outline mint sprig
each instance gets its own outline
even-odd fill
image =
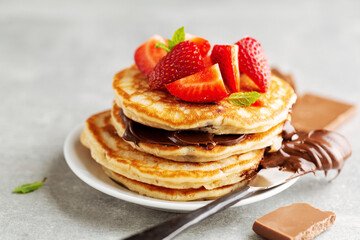
[[[245,107],[250,105],[256,102],[256,100],[262,95],[258,92],[254,91],[250,92],[239,92],[231,94],[230,96],[226,98],[228,101],[234,105],[239,106]]]
[[[173,47],[174,47],[181,42],[183,42],[185,39],[185,32],[184,27],[180,27],[182,28],[177,29],[174,34],[172,38],[173,39],[168,39],[168,46],[162,43],[158,43],[156,44],[156,48],[162,47],[160,48],[162,48],[168,52],[170,52]]]
[[[24,184],[20,186],[19,186],[13,190],[13,193],[18,193],[25,194],[36,190],[40,188],[45,181],[47,179],[45,178],[41,181],[40,181],[28,184]]]

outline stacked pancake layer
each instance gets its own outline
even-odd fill
[[[262,96],[263,107],[240,107],[232,105],[225,99],[215,104],[195,104],[182,101],[164,91],[149,89],[146,77],[140,73],[136,67],[131,67],[115,75],[113,85],[115,96],[115,101],[111,110],[94,115],[88,119],[81,136],[81,142],[91,150],[92,157],[103,166],[104,171],[109,177],[125,186],[131,190],[150,197],[178,201],[184,201],[216,198],[244,185],[248,179],[254,175],[262,158],[266,147],[278,148],[282,142],[281,134],[284,122],[289,118],[288,113],[296,97],[291,87],[279,78],[273,76],[270,90]],[[190,138],[201,134],[206,136],[205,140],[199,143]],[[175,139],[178,135],[185,136],[186,141]]]

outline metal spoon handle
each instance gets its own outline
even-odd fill
[[[129,237],[123,240],[137,240],[141,239],[144,240],[148,239],[151,240],[170,239],[174,237],[178,234],[186,229],[191,226],[216,213],[221,211],[235,204],[244,198],[252,194],[257,190],[248,186],[246,186],[227,194],[196,210],[185,214],[180,215],[164,222],[158,225],[145,230]]]

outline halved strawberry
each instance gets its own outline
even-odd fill
[[[203,60],[198,48],[193,42],[185,41],[178,44],[163,58],[160,61],[155,67],[149,76],[149,84],[150,88],[155,89],[161,89],[167,84],[174,81],[193,74],[202,70],[205,68]]]
[[[208,53],[211,47],[211,46],[208,40],[205,39],[197,36],[191,35],[193,34],[186,33],[185,36],[185,40],[191,41],[192,42],[196,44],[199,49],[201,54],[203,57],[207,56]]]
[[[167,43],[166,39],[158,35],[153,35],[150,39],[136,49],[134,57],[135,61],[135,62],[141,72],[148,76],[155,66],[167,53],[164,49],[160,48],[156,48],[156,44],[159,43],[167,44]]]
[[[206,68],[202,71],[178,80],[166,85],[166,87],[171,94],[185,101],[201,103],[214,102],[219,101],[228,96],[224,83],[222,79],[220,69],[218,64],[214,65]]]
[[[240,75],[238,63],[238,45],[214,45],[211,55],[211,59],[213,64],[218,63],[221,71],[222,77],[226,85],[231,93],[238,92],[240,91]]]
[[[246,73],[259,87],[262,92],[266,92],[270,86],[271,80],[271,72],[270,67],[268,63],[267,58],[263,49],[259,42],[254,39],[250,37],[246,37],[234,44],[239,45],[239,68],[240,72]]]

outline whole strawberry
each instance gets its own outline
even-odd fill
[[[147,41],[140,46],[139,46],[135,52],[134,57],[135,62],[141,72],[148,76],[155,66],[167,53],[164,49],[160,48],[156,48],[156,44],[160,42],[161,43],[166,44],[166,39],[158,35],[154,35]]]
[[[259,42],[254,39],[250,37],[246,37],[234,44],[239,45],[239,70],[244,73],[248,75],[255,83],[259,87],[262,92],[266,92],[270,86],[271,78],[271,72],[270,67],[268,63],[267,58],[263,49]]]
[[[155,89],[161,89],[165,87],[165,85],[174,81],[201,71],[205,68],[205,65],[199,49],[193,42],[187,41],[183,41],[174,46],[168,54],[159,61],[149,76],[149,84],[150,88]]]

